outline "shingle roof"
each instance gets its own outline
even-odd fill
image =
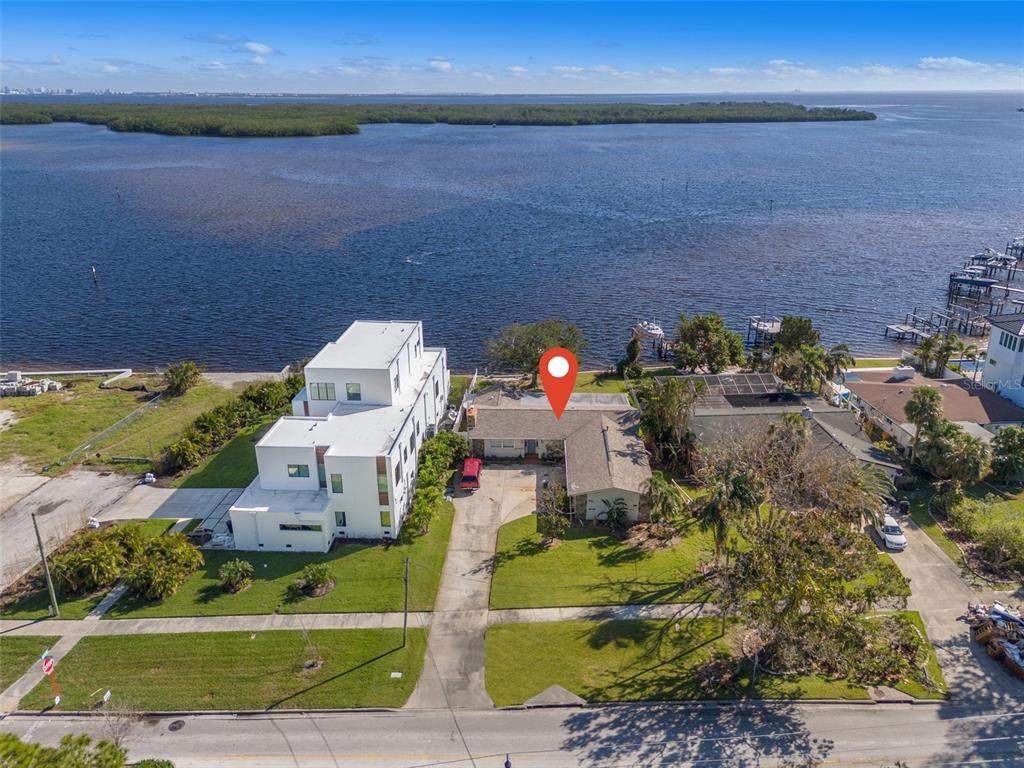
[[[924,386],[936,389],[941,395],[944,418],[956,422],[971,422],[979,424],[1024,422],[1024,409],[986,388],[962,378],[942,380],[926,378],[917,372],[911,379],[893,380],[889,371],[860,371],[856,374],[860,381],[847,381],[846,386],[860,398],[889,417],[894,422],[900,424],[907,422],[904,407],[910,399],[914,388]]]
[[[624,396],[573,397],[560,419],[555,419],[544,397],[527,394],[515,398],[495,389],[476,396],[472,404],[476,409],[475,424],[469,431],[469,439],[528,439],[564,441],[568,493],[575,495],[610,489],[626,490],[641,493],[646,491],[651,472],[646,449],[637,434],[639,411],[632,407]]]
[[[1010,313],[999,315],[991,315],[986,318],[993,326],[1016,336],[1024,335],[1024,312],[1018,313]]]

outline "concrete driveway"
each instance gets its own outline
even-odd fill
[[[209,489],[164,488],[140,485],[134,488],[107,512],[105,519],[188,518],[203,518],[203,525],[219,533],[227,533],[228,510],[244,489],[213,488]]]
[[[484,684],[484,635],[487,627],[491,570],[498,528],[505,522],[532,513],[536,508],[537,495],[545,473],[552,474],[552,469],[544,465],[517,465],[487,464],[481,476],[481,488],[472,494],[459,493],[454,500],[455,518],[436,603],[425,663],[418,685],[406,705],[410,709],[454,708],[477,709],[494,707]]]
[[[33,528],[31,514],[36,513],[47,554],[51,552],[65,539],[84,525],[90,516],[102,517],[106,511],[128,492],[137,481],[134,477],[83,470],[73,470],[63,475],[47,480],[12,504],[0,514],[0,587],[8,586],[39,561],[38,547]]]
[[[902,552],[891,554],[903,574],[910,580],[912,593],[907,608],[920,612],[950,688],[950,700],[965,704],[991,708],[1014,707],[1024,705],[1024,686],[999,664],[988,657],[983,648],[971,640],[968,625],[963,621],[969,602],[990,602],[999,595],[992,593],[979,593],[965,583],[958,567],[909,516],[900,516],[899,522],[908,540],[908,547]]]

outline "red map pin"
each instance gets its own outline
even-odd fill
[[[578,370],[578,363],[572,352],[564,348],[551,348],[544,353],[539,363],[539,372],[545,393],[556,419],[560,418],[568,402],[574,387]]]

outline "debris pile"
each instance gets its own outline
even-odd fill
[[[1024,679],[1024,622],[1019,611],[994,601],[991,607],[981,604],[968,606],[968,619],[975,641],[985,646],[986,651],[991,658],[998,660],[1015,676]]]
[[[9,375],[7,379],[0,382],[0,397],[11,396],[33,396],[52,391],[60,391],[63,387],[61,382],[50,379],[34,379],[22,378],[20,374]]]

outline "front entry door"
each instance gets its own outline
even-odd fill
[[[532,455],[536,455],[538,451],[538,440],[525,440],[525,454],[529,456]]]

